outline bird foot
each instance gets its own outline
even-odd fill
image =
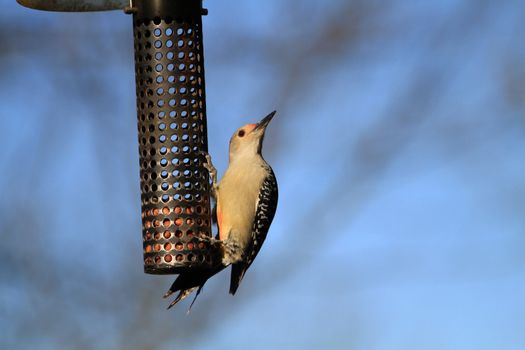
[[[217,171],[212,162],[211,157],[208,153],[204,151],[200,153],[205,157],[206,161],[203,165],[207,170],[212,181],[211,187],[211,191],[212,197],[216,199],[217,195],[216,197],[218,187],[217,182]]]

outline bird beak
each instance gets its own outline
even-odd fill
[[[264,131],[276,113],[276,111],[274,111],[272,112],[264,118],[258,123],[253,131],[255,131],[262,130],[264,133]]]

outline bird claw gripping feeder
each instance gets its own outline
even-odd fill
[[[209,174],[205,166],[207,147],[207,134],[202,26],[201,16],[207,14],[207,10],[203,9],[201,0],[133,0],[129,2],[120,0],[16,0],[24,6],[40,10],[78,12],[120,9],[133,16],[133,20],[140,171],[144,272],[152,274],[165,274],[180,273],[189,269],[211,269],[219,264],[221,245],[211,237],[211,222]]]

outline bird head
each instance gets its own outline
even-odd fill
[[[230,140],[230,162],[234,159],[245,156],[252,156],[261,153],[263,141],[266,129],[276,112],[277,111],[273,111],[259,122],[256,124],[248,124],[241,127],[235,131]]]

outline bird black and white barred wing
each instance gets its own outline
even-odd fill
[[[255,258],[261,247],[266,237],[275,214],[278,200],[278,188],[276,179],[272,169],[268,165],[268,175],[263,182],[256,206],[256,211],[252,231],[252,241],[253,247],[249,252],[250,256],[245,257],[249,265]]]
[[[255,217],[252,229],[251,246],[247,250],[242,262],[236,263],[232,265],[232,270],[230,288],[230,293],[234,295],[246,271],[250,266],[259,252],[268,232],[276,211],[278,199],[278,188],[275,176],[271,167],[267,166],[268,175],[263,181],[256,205]]]

